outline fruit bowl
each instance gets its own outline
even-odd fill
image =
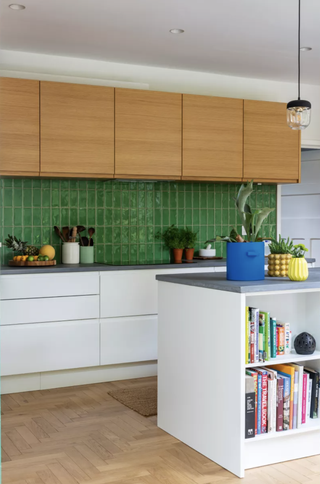
[[[9,266],[13,266],[22,267],[27,266],[25,267],[31,266],[35,267],[40,266],[52,266],[56,265],[56,260],[42,261],[16,261],[12,260],[10,261],[9,262]]]

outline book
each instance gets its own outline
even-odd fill
[[[270,317],[270,348],[271,358],[276,358],[277,354],[277,350],[276,331],[276,327],[277,323],[276,318],[272,317]]]
[[[265,335],[264,339],[264,343],[265,359],[266,361],[270,360],[270,313],[268,312],[262,312],[260,313],[264,315],[265,326],[265,330],[264,335]]]
[[[285,334],[285,344],[284,353],[286,354],[290,354],[291,350],[291,346],[290,327],[290,323],[281,323],[282,327],[283,326]]]
[[[304,368],[302,365],[296,364],[291,364],[289,365],[293,367],[296,369],[294,370],[298,372],[297,383],[295,380],[295,384],[297,384],[297,390],[296,388],[297,394],[297,426],[292,428],[300,428],[302,424],[302,409],[303,387],[303,380]]]
[[[247,365],[250,361],[249,354],[251,353],[248,351],[249,343],[249,307],[246,307],[246,311],[245,330],[245,362]]]
[[[303,379],[302,386],[302,396],[301,415],[301,424],[305,424],[307,419],[306,417],[307,411],[307,398],[308,378],[308,374],[305,372],[303,372],[302,381]]]
[[[255,342],[254,346],[255,352],[255,358],[254,362],[257,363],[259,362],[259,309],[251,307],[250,310],[251,313],[250,320],[255,322]]]
[[[290,426],[290,401],[291,381],[291,377],[288,375],[282,372],[278,372],[278,376],[279,375],[282,377],[283,381],[283,430],[289,430]]]
[[[255,435],[257,435],[257,427],[258,409],[258,397],[257,399],[258,391],[258,374],[255,370],[251,370],[247,369],[246,372],[247,375],[251,376],[254,380],[255,386],[254,385],[255,393]]]
[[[261,434],[266,433],[267,431],[267,409],[268,387],[268,378],[267,371],[261,368],[257,368],[258,376],[261,375]],[[259,414],[258,417],[259,419]]]
[[[298,381],[299,380],[298,371],[295,371],[294,376],[294,392],[293,407],[293,411],[292,428],[294,429],[298,428],[298,402],[299,394],[298,396],[299,390],[298,392],[299,388]]]
[[[286,375],[291,377],[291,384],[290,403],[290,421],[289,428],[292,429],[293,409],[294,389],[294,374],[295,370],[292,366],[284,364],[280,364],[278,365],[271,365],[271,368],[276,370],[276,371],[285,373]]]
[[[261,374],[257,372],[258,376],[257,393],[257,435],[261,434],[261,409],[262,389],[262,376]]]
[[[267,431],[268,433],[276,431],[276,412],[277,390],[277,372],[267,367],[263,369],[267,370],[268,380],[268,392],[267,415]]]
[[[305,368],[305,371],[309,373],[309,376],[312,381],[311,403],[310,408],[310,418],[318,418],[319,390],[319,373],[315,370],[309,368]]]
[[[276,431],[282,431],[283,429],[283,379],[282,377],[277,375],[277,399],[276,412],[277,422],[276,427]]]
[[[251,363],[255,363],[255,321],[252,321],[251,316],[249,319],[250,338],[250,361]]]
[[[307,399],[307,420],[311,418],[311,406],[312,388],[312,380],[308,372],[306,372],[308,377],[308,385],[307,392],[308,390]]]
[[[254,380],[252,376],[246,375],[245,378],[245,412],[246,410],[245,417],[245,438],[251,438],[255,437],[255,384]]]
[[[260,312],[259,315],[259,361],[263,362],[264,361],[265,341],[265,317],[264,313]]]
[[[279,324],[277,324],[278,332],[278,355],[284,355],[285,353],[285,330],[283,326]]]
[[[279,327],[280,326],[276,325],[276,354],[278,357],[279,353]]]

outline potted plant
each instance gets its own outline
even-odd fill
[[[283,239],[279,234],[279,240],[274,239],[270,239],[271,243],[269,247],[271,253],[268,256],[268,275],[272,277],[288,277],[288,271],[289,263],[292,257],[292,252],[294,248],[292,240],[290,240],[288,236],[287,240]]]
[[[185,233],[184,229],[180,229],[173,224],[161,233],[161,232],[156,233],[156,238],[162,240],[167,248],[173,251],[174,259],[174,263],[182,263],[182,258],[183,250],[185,247]]]
[[[197,232],[192,231],[191,229],[187,227],[184,231],[185,254],[185,256],[187,261],[192,261],[194,256],[195,245],[197,240]]]
[[[309,250],[302,244],[298,244],[293,247],[292,253],[292,257],[289,263],[288,274],[289,278],[294,281],[305,281],[308,277],[308,267],[307,262],[305,259],[305,253]]]
[[[223,241],[227,242],[227,279],[240,281],[249,280],[263,280],[265,276],[264,266],[265,262],[264,257],[264,242],[258,236],[261,226],[263,222],[274,208],[266,208],[254,210],[247,204],[247,200],[253,191],[253,181],[246,183],[246,185],[242,184],[235,200],[235,204],[239,214],[241,221],[246,233],[246,240],[238,233],[235,228],[232,229],[229,236],[219,236],[206,242],[212,242]]]

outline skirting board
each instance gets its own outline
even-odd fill
[[[151,361],[145,362],[128,364],[114,365],[80,369],[57,371],[22,375],[6,376],[1,378],[1,394],[17,393],[29,391],[41,390],[64,387],[88,384],[147,377],[157,375],[157,361]]]

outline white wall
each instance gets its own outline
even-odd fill
[[[303,243],[309,248],[308,256],[317,258],[316,266],[320,267],[320,149],[315,151],[302,152],[301,184],[297,185],[283,185],[281,190],[282,194],[281,199],[281,235],[285,237],[298,238],[304,239]]]
[[[286,102],[296,98],[297,91],[296,84],[264,80],[235,77],[200,72],[105,62],[78,58],[72,58],[1,50],[0,55],[0,75],[35,79],[128,87],[165,91],[221,96],[269,101]],[[320,146],[320,86],[302,85],[302,96],[312,102],[312,121],[310,127],[302,133],[302,143],[304,147]]]

